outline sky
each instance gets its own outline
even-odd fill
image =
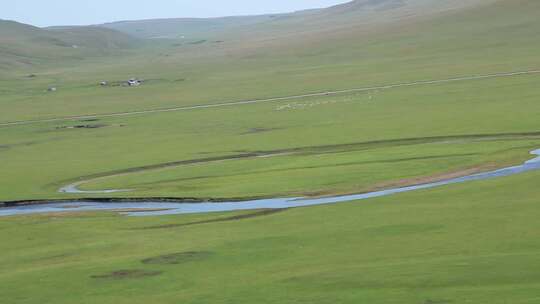
[[[303,9],[325,7],[349,1],[347,0],[92,0],[0,0],[0,19],[12,20],[37,26],[70,25],[86,25],[117,21],[162,18],[197,17],[210,17],[272,13],[289,12]]]

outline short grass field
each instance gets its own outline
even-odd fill
[[[402,88],[337,96],[330,96],[272,103],[102,119],[95,121],[54,122],[0,128],[4,173],[0,179],[5,188],[0,194],[1,200],[47,199],[89,196],[59,194],[58,190],[67,184],[89,180],[80,187],[87,190],[116,189],[136,189],[115,196],[140,197],[151,196],[237,198],[259,196],[290,196],[324,193],[350,193],[366,191],[385,184],[404,182],[408,179],[436,177],[471,169],[486,170],[520,163],[531,157],[528,152],[539,147],[540,135],[537,123],[540,111],[537,101],[539,75],[518,76]],[[259,153],[271,153],[266,157],[253,157]],[[82,125],[96,128],[68,128]],[[235,159],[239,155],[253,156]]]
[[[108,213],[60,214],[6,218],[0,221],[2,262],[0,266],[0,293],[8,303],[322,303],[494,303],[539,303],[540,273],[539,213],[537,180],[540,173],[535,172],[497,180],[477,182],[365,201],[287,210],[272,214],[259,213],[243,219],[236,217],[247,213],[238,213],[140,218],[127,218]]]
[[[517,165],[532,158],[530,151],[540,148],[540,76],[539,72],[540,2],[528,0],[489,0],[483,5],[368,30],[351,25],[319,37],[318,32],[283,38],[242,40],[233,35],[224,37],[223,42],[181,45],[176,41],[158,41],[108,53],[58,61],[46,53],[32,65],[0,70],[0,202],[32,200],[151,197],[217,199],[316,196],[357,193],[440,180]],[[154,217],[126,217],[113,212],[65,213],[0,218],[0,303],[362,303],[447,304],[462,303],[525,304],[540,303],[539,171],[520,175],[455,185],[368,200],[308,208]],[[305,94],[322,91],[321,96],[177,111],[111,116],[107,114]],[[529,73],[386,88],[325,95],[329,91],[514,72],[533,71]],[[129,189],[118,193],[65,194],[58,189],[74,183],[82,190]],[[146,81],[140,87],[100,86],[101,81],[115,82],[138,76]],[[65,119],[71,116],[98,114],[94,118]]]
[[[496,5],[443,14],[437,17],[393,24],[376,31],[365,31],[360,27],[349,27],[332,34],[307,33],[299,38],[276,39],[272,42],[227,40],[222,44],[175,46],[177,42],[156,42],[135,50],[126,50],[113,56],[55,61],[18,69],[0,69],[0,122],[87,114],[119,112],[291,95],[426,80],[534,69],[539,69],[538,57],[540,21],[537,17],[540,5],[537,1],[520,0],[517,5],[510,1],[497,1]],[[119,87],[99,87],[101,81],[120,81],[135,77],[147,80],[146,84],[133,90]],[[52,95],[45,91],[52,85],[59,90]],[[38,77],[29,78],[32,73]]]

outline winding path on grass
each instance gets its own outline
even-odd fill
[[[80,177],[74,182],[72,182],[60,188],[57,192],[68,194],[109,194],[134,191],[137,189],[117,189],[95,190],[81,190],[80,187],[87,184],[114,177],[120,177],[132,174],[165,169],[195,165],[203,165],[228,161],[276,157],[288,155],[315,155],[348,151],[364,151],[370,149],[398,146],[414,145],[432,143],[444,143],[504,140],[514,140],[521,139],[540,138],[540,132],[529,132],[527,133],[474,134],[470,135],[442,136],[411,138],[396,139],[362,142],[344,144],[313,146],[299,147],[266,151],[250,152],[238,154],[204,158],[196,159],[175,161],[144,166],[130,168]],[[395,159],[391,161],[407,160],[411,159]]]
[[[505,72],[472,76],[465,76],[435,80],[426,80],[410,82],[349,89],[319,92],[297,95],[240,101],[226,102],[188,106],[183,106],[170,108],[150,109],[146,110],[99,114],[93,114],[45,119],[26,120],[7,122],[1,122],[0,127],[5,127],[40,123],[64,121],[119,117],[150,114],[182,111],[235,106],[262,103],[266,103],[283,101],[299,99],[311,97],[319,97],[379,90],[385,90],[403,87],[408,87],[429,85],[456,82],[469,81],[493,78],[511,77],[536,74],[540,74],[540,70],[529,70],[525,71]]]
[[[132,189],[120,189],[98,190],[82,190],[78,188],[85,184],[108,178],[123,176],[130,174],[142,172],[162,169],[183,166],[214,163],[232,160],[258,158],[266,158],[292,154],[280,151],[269,151],[263,152],[245,153],[241,154],[217,157],[205,158],[164,163],[126,169],[113,172],[99,174],[95,176],[83,177],[79,178],[79,181],[70,184],[62,187],[57,191],[61,193],[72,194],[106,194],[135,191]]]

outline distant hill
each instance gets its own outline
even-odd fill
[[[132,21],[124,21],[104,24],[100,26],[129,34],[136,37],[149,39],[156,38],[167,38],[172,39],[185,37],[190,38],[202,38],[207,37],[218,32],[228,31],[236,29],[239,27],[247,27],[262,23],[269,22],[276,18],[278,15],[263,15],[259,16],[247,16],[233,17],[211,18],[189,18],[167,19],[159,19]]]
[[[256,35],[265,34],[288,34],[302,32],[312,32],[333,30],[337,28],[348,26],[373,25],[384,23],[391,23],[410,18],[415,18],[437,14],[447,11],[459,9],[496,1],[495,0],[356,0],[347,3],[321,9],[314,9],[290,13],[269,15],[210,18],[198,18],[158,19],[134,21],[126,21],[103,24],[101,27],[112,29],[141,38],[180,38],[197,39],[214,38],[223,36],[240,35],[244,36],[252,34]]]
[[[100,49],[118,49],[131,48],[138,45],[139,41],[133,37],[117,31],[100,27],[55,27],[51,28],[47,28],[49,34],[55,34],[59,36],[61,40],[65,41],[69,44],[77,45],[81,47]]]
[[[12,21],[0,20],[0,68],[29,65],[44,63],[51,60],[64,59],[75,59],[103,55],[119,50],[131,48],[139,45],[140,41],[124,33],[100,27],[61,27],[44,29]]]
[[[500,0],[357,0],[322,9],[314,9],[282,14],[212,18],[189,18],[124,21],[92,26],[39,28],[11,21],[0,21],[0,69],[13,67],[44,64],[58,60],[82,60],[86,58],[106,55],[129,49],[145,43],[145,40],[158,38],[176,40],[169,45],[181,47],[169,52],[210,56],[220,50],[227,50],[229,55],[235,52],[247,52],[256,48],[266,51],[268,47],[274,47],[273,51],[278,50],[291,49],[295,45],[320,47],[320,43],[346,41],[364,32],[377,32],[387,26],[398,28],[405,23],[415,23],[425,19],[434,18],[458,11],[499,2]]]

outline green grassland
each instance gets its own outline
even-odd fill
[[[234,39],[220,43],[174,46],[176,41],[160,42],[132,51],[126,51],[127,55],[85,60],[77,64],[59,65],[39,73],[33,66],[10,72],[9,76],[0,78],[0,87],[5,91],[0,98],[0,103],[10,110],[0,112],[0,122],[85,114],[117,112],[279,96],[430,79],[436,79],[538,68],[537,50],[540,46],[538,40],[540,24],[536,15],[540,5],[535,1],[524,1],[520,6],[503,1],[496,5],[449,13],[426,19],[399,21],[374,30],[362,30],[361,26],[348,28],[335,33],[302,33],[288,37],[265,40],[261,38]],[[134,90],[122,88],[99,88],[100,80],[118,81],[137,76],[149,80],[147,84]],[[46,94],[46,88],[55,85],[60,90],[54,94]],[[39,77],[29,79],[25,76],[32,73]]]
[[[72,28],[40,29],[0,22],[0,201],[102,197],[151,197],[240,198],[354,193],[430,181],[518,164],[532,157],[529,152],[540,147],[540,73],[409,86],[233,106],[110,117],[105,114],[234,101],[517,71],[539,70],[540,2],[529,0],[444,1],[454,9],[436,9],[419,0],[401,6],[390,0],[384,10],[373,9],[364,0],[326,10],[303,12],[263,21],[267,16],[207,21],[198,20],[187,39],[138,39],[106,28]],[[78,213],[0,218],[0,302],[13,303],[399,303],[416,304],[477,303],[539,303],[538,172],[523,175],[451,186],[358,202],[272,212],[256,211],[220,214],[133,218],[111,213]],[[177,20],[164,24],[150,22],[139,38],[176,35]],[[60,187],[79,182],[82,190],[133,189],[113,194],[59,194]],[[7,126],[2,123],[98,114],[95,119],[71,119]],[[120,82],[132,77],[146,79],[141,87],[99,86],[99,81]],[[140,23],[121,23],[116,29],[133,35]],[[71,42],[92,41],[91,46],[73,48]],[[50,41],[68,41],[65,47]],[[53,85],[58,92],[46,92]]]
[[[232,217],[243,213],[135,218],[127,218],[111,214],[44,215],[1,219],[0,226],[2,233],[0,275],[2,297],[12,303],[221,303],[419,303],[538,303],[540,280],[538,201],[537,172],[491,181],[477,182],[365,201],[290,210],[270,215],[237,220]],[[206,224],[192,224],[205,220],[222,220]]]
[[[278,39],[271,43],[259,43],[251,38],[239,44],[253,43],[249,48],[226,44],[219,47],[203,44],[175,47],[168,41],[127,51],[126,56],[93,57],[83,63],[51,66],[33,78],[26,77],[35,67],[12,71],[0,80],[2,87],[0,121],[5,122],[26,119],[39,119],[99,113],[109,113],[299,94],[303,93],[502,72],[537,69],[538,29],[537,2],[520,0],[520,5],[501,1],[493,4],[388,25],[375,32],[350,29],[315,41],[312,34],[301,34],[302,41],[283,46],[290,38]],[[538,75],[522,75],[511,77],[409,87],[263,104],[102,119],[97,122],[60,122],[0,128],[2,166],[7,173],[0,178],[6,189],[0,193],[0,199],[7,200],[64,197],[56,192],[63,184],[76,181],[81,177],[96,176],[165,163],[237,154],[241,151],[255,152],[413,138],[538,132]],[[369,189],[386,178],[390,181],[423,174],[430,176],[456,171],[489,163],[501,166],[520,162],[527,157],[529,145],[525,144],[519,152],[505,161],[487,156],[468,157],[463,163],[430,159],[425,160],[429,169],[396,171],[372,180],[361,179],[362,169],[351,165],[339,182],[327,175],[317,185],[307,186],[309,179],[296,186],[277,188],[274,194],[353,191]],[[161,178],[159,172],[99,181],[98,185],[83,185],[96,190],[110,182],[116,187],[126,178],[135,186],[138,176],[153,188],[125,195],[155,195],[166,188],[167,194],[180,197],[214,195],[222,197],[249,196],[254,185],[241,183],[247,188],[228,191],[227,187],[238,187],[236,182],[220,181],[215,189],[206,193],[184,188],[182,183],[160,187],[155,181],[187,178],[182,167]],[[251,160],[237,163],[240,168],[278,162],[281,169],[298,167],[290,160],[305,162],[304,167],[317,167],[318,157],[296,155],[269,160]],[[148,80],[143,86],[135,88],[98,86],[100,80],[118,81],[137,75]],[[351,151],[344,163],[375,157],[375,153]],[[62,127],[81,124],[97,124],[106,126],[98,129],[67,129]],[[475,147],[463,145],[452,148],[456,154],[471,154]],[[256,194],[272,195],[266,180],[261,180]],[[414,150],[415,158],[429,157],[431,152],[420,146]],[[304,171],[300,177],[325,173],[325,169]],[[208,165],[213,175],[219,175],[220,166]],[[45,92],[48,86],[58,86],[58,92]],[[334,171],[342,168],[336,159]]]
[[[142,167],[207,158],[268,151],[294,154],[274,157],[238,160],[187,167],[173,167],[163,171],[140,172],[84,185],[93,189],[116,187],[124,188],[121,184],[151,183],[152,187],[136,193],[118,193],[125,196],[154,196],[165,190],[168,197],[206,197],[211,194],[220,197],[254,196],[249,192],[256,188],[257,195],[288,194],[314,192],[352,192],[368,189],[382,181],[442,174],[485,165],[502,166],[519,163],[528,158],[537,141],[539,107],[537,101],[539,75],[521,76],[417,87],[402,88],[370,93],[312,98],[284,102],[101,119],[97,121],[59,122],[1,128],[3,168],[8,174],[0,177],[5,189],[1,194],[4,200],[72,197],[57,193],[59,188],[82,178],[120,173]],[[233,174],[228,170],[232,170],[240,176],[245,173],[275,171],[266,177],[245,182],[231,178],[209,179],[205,191],[203,180],[193,179],[201,188],[188,189],[182,178],[208,177]],[[103,126],[95,129],[69,129],[65,127],[81,124]],[[285,184],[280,188],[271,187],[271,179]],[[399,139],[418,139],[405,146]],[[295,172],[297,178],[289,180],[287,176]],[[497,134],[510,134],[505,138],[499,138]],[[403,162],[388,163],[393,159]],[[297,167],[308,167],[298,172]],[[160,180],[169,185],[159,185]],[[480,134],[480,138],[468,137]],[[423,165],[411,170],[417,164]]]

